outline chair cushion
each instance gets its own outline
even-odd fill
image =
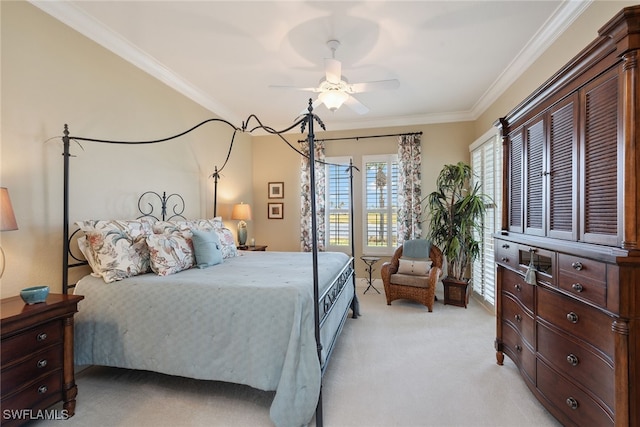
[[[429,240],[423,239],[414,239],[403,242],[403,257],[408,258],[415,258],[420,259],[429,258],[431,243]]]
[[[428,288],[430,286],[429,281],[429,276],[420,276],[405,274],[396,273],[391,275],[389,281],[392,284],[408,286],[424,288]]]
[[[427,275],[431,267],[432,263],[431,259],[425,259],[421,260],[400,258],[399,261],[398,273],[402,274],[417,275]]]

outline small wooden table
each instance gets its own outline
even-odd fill
[[[367,256],[361,256],[361,260],[368,266],[365,269],[369,276],[367,280],[368,285],[364,292],[365,294],[372,287],[379,295],[380,293],[373,284],[372,273],[374,270],[373,265],[381,259],[379,257]]]
[[[267,245],[252,245],[254,246],[249,245],[246,245],[242,246],[238,246],[239,251],[240,250],[249,251],[266,251]]]

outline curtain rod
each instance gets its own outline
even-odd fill
[[[421,135],[424,133],[421,131],[417,132],[401,133],[394,134],[376,135],[361,136],[347,137],[327,138],[321,139],[315,139],[316,142],[333,141],[346,140],[350,140],[355,139],[356,141],[360,139],[377,138],[383,137],[406,136],[417,135]],[[305,140],[298,140],[299,143],[307,141]]]

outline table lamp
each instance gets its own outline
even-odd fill
[[[251,219],[251,207],[247,204],[242,203],[234,205],[231,218],[234,220],[239,220],[238,225],[237,237],[239,246],[245,246],[247,238],[247,226],[246,221]]]
[[[6,231],[17,230],[18,228],[11,202],[8,189],[4,187],[0,187],[0,231]],[[0,245],[0,253],[2,264],[0,267],[0,279],[3,275],[5,266],[5,254]]]

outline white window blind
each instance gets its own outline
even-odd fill
[[[501,222],[502,166],[502,147],[499,136],[495,131],[491,131],[491,135],[482,138],[471,146],[471,164],[474,174],[474,183],[479,181],[482,186],[482,192],[488,196],[493,201],[487,207],[484,222],[482,236],[475,236],[481,239],[481,256],[473,262],[472,269],[473,290],[482,297],[489,305],[495,305],[495,292],[496,274],[494,244],[493,234],[500,229]]]
[[[366,254],[388,255],[393,253],[398,244],[397,222],[398,168],[397,154],[377,155],[363,156],[363,184],[364,204],[363,211],[364,215],[363,224],[364,228],[363,233],[364,239],[362,251]]]
[[[326,187],[325,198],[326,196],[325,208],[326,240],[325,245],[328,250],[343,250],[351,245],[351,233],[350,224],[351,210],[350,177],[347,170],[351,159],[350,157],[327,157],[325,160],[326,164],[325,183]]]

